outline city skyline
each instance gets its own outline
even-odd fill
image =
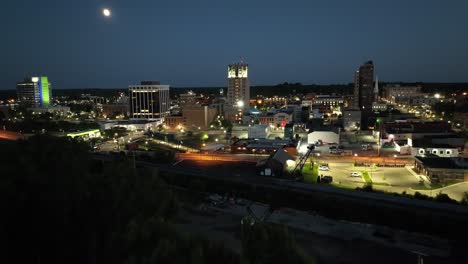
[[[465,72],[468,67],[466,47],[468,40],[463,27],[468,21],[463,12],[468,6],[465,1],[453,1],[449,4],[436,1],[394,1],[382,4],[364,0],[359,3],[309,3],[305,1],[295,1],[296,5],[285,7],[274,1],[239,2],[236,6],[210,1],[195,3],[172,3],[159,4],[143,0],[137,7],[123,1],[102,2],[86,1],[70,4],[46,0],[39,3],[26,0],[7,3],[1,11],[2,31],[7,40],[0,43],[2,55],[0,89],[13,89],[17,81],[27,76],[40,75],[52,76],[56,89],[96,87],[103,88],[123,87],[143,79],[157,79],[176,87],[226,86],[225,66],[237,61],[242,57],[252,68],[251,86],[278,84],[286,81],[311,84],[352,83],[354,68],[368,60],[374,60],[380,80],[396,82],[468,82]],[[104,17],[102,8],[109,8],[112,15]],[[33,39],[42,40],[32,44]],[[15,15],[21,11],[22,16]]]

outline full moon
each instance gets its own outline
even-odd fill
[[[111,11],[108,9],[106,8],[102,10],[103,15],[106,17],[110,17],[111,15]]]

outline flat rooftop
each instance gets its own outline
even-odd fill
[[[451,169],[468,169],[468,159],[466,158],[462,158],[430,157],[420,157],[418,156],[414,158],[420,162],[426,167],[430,168]]]

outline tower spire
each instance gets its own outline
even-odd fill
[[[374,90],[373,93],[374,91],[374,99],[376,103],[378,100],[379,87],[378,84],[379,86],[378,80],[378,76],[376,76],[376,78]]]

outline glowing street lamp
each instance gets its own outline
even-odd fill
[[[238,100],[240,101],[237,101],[237,105],[239,108],[243,108],[244,106],[244,102],[242,100]]]

